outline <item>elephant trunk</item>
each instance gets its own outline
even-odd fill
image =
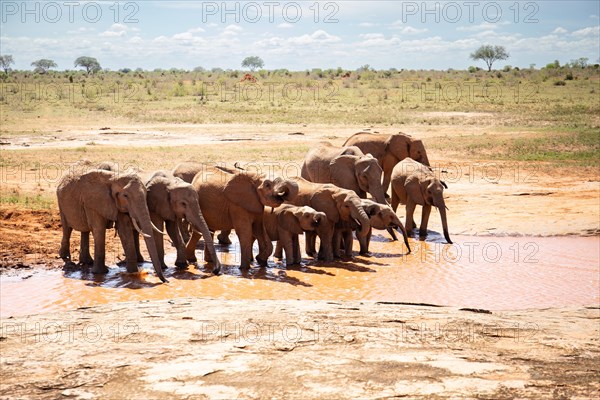
[[[352,218],[356,220],[359,223],[360,227],[357,233],[358,236],[365,237],[369,232],[371,228],[370,224],[370,220],[362,207],[353,207],[351,213]]]
[[[439,211],[442,223],[444,238],[446,239],[447,243],[451,244],[453,243],[450,238],[448,230],[447,218],[445,202],[444,202],[442,198],[440,206],[436,205]]]
[[[404,242],[408,250],[408,253],[411,253],[411,249],[408,240],[408,236],[405,228],[398,217],[394,216],[393,220],[393,224],[396,225],[397,228],[400,233],[402,233],[404,240]]]
[[[380,204],[389,205],[385,196],[385,192],[382,185],[378,185],[376,188],[372,189],[370,193],[373,197],[376,202]]]
[[[154,241],[152,224],[149,213],[146,207],[144,207],[140,210],[136,210],[133,214],[130,210],[130,217],[138,221],[142,231],[144,239],[156,273],[159,278],[162,282],[168,282],[163,273],[162,268],[155,241]]]
[[[192,225],[193,229],[201,233],[204,238],[205,247],[205,251],[209,253],[215,265],[213,269],[213,274],[219,274],[221,270],[221,265],[216,253],[216,250],[212,239],[212,235],[202,214],[198,205],[197,210],[195,210],[186,212],[186,218],[188,222]]]

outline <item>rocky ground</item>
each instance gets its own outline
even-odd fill
[[[183,299],[117,304],[2,320],[0,398],[23,398],[48,399],[64,398],[159,399],[175,398],[212,399],[250,398],[315,399],[327,398],[346,399],[417,398],[597,398],[600,393],[599,340],[600,312],[598,308],[559,309],[501,312],[416,305],[366,302],[244,301],[197,299]]]

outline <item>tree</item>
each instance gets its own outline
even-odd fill
[[[47,73],[50,68],[56,68],[57,64],[52,60],[46,59],[41,59],[31,63],[31,65],[35,67],[35,72],[39,72],[39,73],[43,74]]]
[[[491,71],[492,66],[495,61],[508,59],[510,55],[503,46],[482,45],[475,52],[470,55],[470,58],[474,60],[483,60],[488,67],[488,71]]]
[[[249,67],[252,72],[258,68],[262,68],[264,67],[264,63],[262,59],[260,57],[256,56],[249,56],[251,57],[246,57],[242,62],[241,66],[244,68]]]
[[[86,70],[86,74],[88,75],[91,73],[89,72],[94,73],[101,70],[101,69],[100,65],[96,59],[96,58],[91,57],[83,56],[76,59],[74,65],[76,67],[80,66],[85,68]]]
[[[10,69],[10,65],[15,63],[14,62],[12,55],[1,55],[0,58],[0,66],[4,71],[7,75]]]

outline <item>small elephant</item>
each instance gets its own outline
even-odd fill
[[[217,256],[212,237],[199,206],[198,195],[191,184],[183,181],[164,171],[158,171],[146,182],[148,207],[153,224],[162,230],[165,224],[167,232],[177,250],[176,267],[187,267],[185,256],[185,246],[177,222],[184,219],[190,223],[193,228],[202,234],[205,239],[205,249],[209,254],[214,263],[213,273],[218,274],[221,266]],[[164,262],[164,244],[163,237],[155,232],[154,237],[157,247],[158,254],[163,268],[167,268]]]
[[[244,172],[230,173],[217,169],[208,174],[198,173],[191,184],[198,194],[200,208],[209,228],[213,230],[229,230],[234,229],[239,239],[241,250],[241,269],[248,269],[252,260],[252,245],[255,238],[259,242],[259,252],[255,260],[262,266],[266,266],[268,257],[272,254],[273,246],[266,234],[263,224],[263,212],[265,206],[274,208],[280,206],[284,201],[294,199],[298,191],[298,186],[295,182],[278,178],[274,180],[269,180],[257,174]],[[194,250],[200,236],[195,230],[186,247],[186,257],[188,261],[196,261]]]
[[[398,217],[391,207],[388,205],[381,204],[368,199],[362,199],[361,204],[369,218],[371,227],[375,229],[386,230],[391,228],[399,230],[403,234],[404,242],[410,254],[411,251],[406,230]],[[368,254],[371,235],[372,231],[371,231],[364,237],[359,237],[358,239],[360,246],[360,254],[363,255]]]
[[[59,255],[65,261],[70,261],[70,237],[73,229],[82,232],[82,249],[89,249],[89,232],[93,233],[94,245],[93,273],[108,273],[105,263],[105,240],[106,230],[112,223],[116,223],[117,230],[124,249],[127,261],[127,269],[130,273],[138,271],[133,231],[134,228],[143,235],[157,275],[163,282],[167,281],[163,274],[155,243],[152,239],[152,230],[157,228],[152,225],[146,201],[146,188],[138,175],[133,173],[121,174],[105,170],[94,169],[83,173],[67,173],[60,179],[57,189],[57,196],[63,233]],[[91,258],[87,253],[81,257]]]
[[[275,253],[275,257],[282,258],[282,250],[285,251],[286,259],[286,266],[301,264],[301,254],[299,244],[298,235],[308,231],[315,231],[327,218],[325,213],[317,211],[310,207],[306,206],[299,207],[287,204],[283,204],[271,211],[265,210],[263,221],[269,239],[277,242]]]
[[[297,197],[288,203],[298,206],[309,206],[318,211],[324,212],[327,218],[314,232],[306,231],[306,254],[327,261],[332,261],[339,251],[339,242],[333,240],[337,223],[354,221],[360,226],[356,236],[366,236],[370,228],[369,218],[361,207],[360,199],[353,191],[341,188],[331,184],[312,183],[300,177],[292,179],[297,183],[299,189]],[[317,234],[319,236],[321,244],[318,255],[315,246]]]
[[[449,237],[446,211],[446,207],[443,195],[443,190],[448,187],[444,182],[435,177],[430,168],[414,160],[408,158],[403,160],[394,167],[392,174],[391,187],[392,185],[392,207],[395,211],[399,203],[406,204],[406,222],[405,226],[409,233],[416,228],[413,218],[413,214],[417,205],[423,206],[421,222],[419,233],[421,237],[427,236],[427,227],[432,205],[437,207],[440,214],[443,230],[444,237],[449,244],[453,244]]]
[[[343,146],[356,146],[365,154],[370,153],[375,157],[383,170],[383,189],[386,193],[390,184],[392,171],[395,165],[402,160],[409,157],[425,165],[430,166],[425,148],[422,141],[402,133],[392,134],[379,134],[364,132],[360,132],[353,135],[346,140]]]
[[[320,147],[314,148],[307,153],[302,165],[301,176],[306,180],[317,183],[331,183],[339,187],[352,190],[361,198],[366,198],[366,193],[371,194],[376,201],[386,205],[387,203],[382,185],[382,169],[375,158],[369,154],[365,154],[357,147],[336,147],[328,143],[323,143]]]

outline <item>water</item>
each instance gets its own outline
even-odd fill
[[[236,244],[218,248],[223,265],[223,275],[211,276],[210,266],[190,267],[186,270],[169,269],[164,273],[171,283],[161,284],[154,274],[152,264],[144,264],[141,274],[126,274],[124,267],[112,266],[108,275],[96,276],[87,269],[76,268],[60,271],[41,271],[24,280],[24,275],[0,276],[0,317],[5,317],[77,308],[116,302],[191,297],[238,299],[368,300],[434,304],[495,310],[597,305],[600,301],[600,237],[483,237],[453,236],[454,245],[443,244],[443,239],[432,233],[426,242],[411,239],[412,254],[407,255],[401,242],[391,242],[385,232],[374,235],[371,245],[372,257],[358,256],[347,262],[321,263],[304,257],[302,266],[286,268],[285,264],[271,260],[269,269],[255,267],[248,271],[240,271],[237,265],[239,258]],[[175,255],[172,247],[166,264],[173,265]],[[198,260],[203,258],[198,249]]]

